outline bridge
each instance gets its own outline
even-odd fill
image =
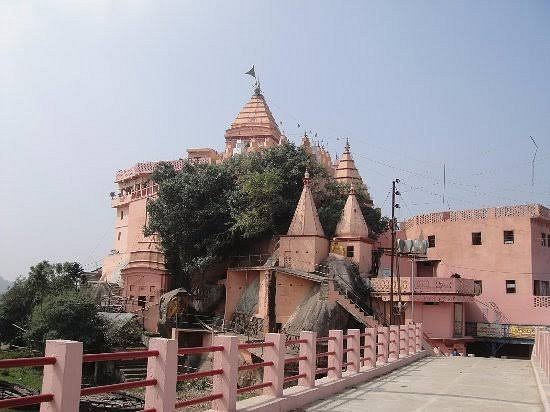
[[[131,389],[141,388],[144,392],[143,412],[165,412],[200,405],[215,411],[289,411],[299,409],[314,411],[342,411],[365,410],[365,404],[371,410],[477,410],[492,409],[496,410],[549,411],[548,396],[550,392],[550,332],[537,329],[532,360],[458,357],[435,357],[424,341],[421,323],[346,330],[330,330],[327,336],[318,336],[315,332],[303,331],[298,338],[288,338],[282,334],[268,333],[262,342],[240,342],[236,335],[215,335],[211,346],[178,348],[176,339],[150,338],[148,350],[90,354],[83,354],[82,342],[55,340],[47,341],[43,357],[0,360],[0,369],[12,367],[44,367],[43,380],[40,394],[0,400],[0,408],[40,405],[40,411],[65,412],[77,411],[82,397]],[[145,379],[99,386],[82,387],[82,367],[86,363],[147,358],[147,375]],[[177,383],[201,378],[212,379],[212,389],[196,398],[177,399]],[[178,372],[178,356],[192,356],[207,355],[211,360],[210,369],[183,373]],[[260,382],[247,386],[238,385],[239,372],[249,370],[262,370]],[[242,361],[254,353],[261,361]]]

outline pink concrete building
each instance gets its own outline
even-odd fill
[[[428,240],[428,259],[416,276],[423,277],[430,274],[437,278],[455,275],[468,279],[474,279],[481,293],[474,301],[467,304],[465,316],[468,321],[525,325],[550,325],[550,210],[540,205],[523,205],[434,213],[414,217],[403,223],[402,228],[405,238],[422,238]]]

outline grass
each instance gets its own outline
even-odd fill
[[[33,367],[26,367],[22,368],[14,368],[0,369],[0,380],[13,384],[21,386],[38,391],[40,390],[42,382],[42,367],[35,368]],[[31,357],[35,356],[31,352],[22,350],[5,350],[0,352],[0,359],[11,359],[16,358]]]

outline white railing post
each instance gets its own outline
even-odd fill
[[[156,379],[158,384],[146,387],[145,392],[145,404],[144,409],[154,408],[158,412],[164,412],[173,411],[176,403],[177,363],[177,341],[173,339],[159,338],[151,338],[149,341],[149,350],[155,350],[159,352],[158,356],[148,358],[147,367],[147,379]]]
[[[399,340],[399,326],[395,325],[391,325],[389,328],[389,332],[388,353],[388,362],[389,362],[399,359],[399,347],[400,349]]]
[[[273,362],[273,366],[265,366],[263,374],[263,383],[272,382],[271,386],[264,388],[264,394],[271,395],[277,397],[282,397],[283,393],[284,376],[285,356],[286,349],[285,340],[285,335],[277,333],[268,333],[265,337],[265,342],[273,342],[275,346],[268,346],[264,348],[264,362]]]
[[[213,346],[223,346],[223,351],[218,351],[214,352],[213,366],[212,369],[223,369],[223,374],[213,376],[213,385],[212,394],[222,393],[222,398],[212,401],[211,410],[233,412],[236,410],[238,368],[239,360],[238,337],[230,335],[219,335],[214,337],[213,342]]]
[[[388,351],[389,327],[380,327],[377,331],[377,358],[376,365],[378,366],[383,365],[388,363]]]
[[[354,372],[360,372],[360,360],[361,356],[360,349],[360,329],[348,329],[347,334],[351,336],[347,338],[347,348],[352,350],[347,352],[347,357],[346,362],[352,362],[351,368],[345,368]]]
[[[315,387],[316,365],[316,342],[317,336],[316,332],[306,331],[301,331],[299,339],[308,341],[305,343],[299,343],[299,356],[307,358],[299,361],[299,375],[306,375],[298,379],[298,386],[311,387]]]
[[[399,358],[407,357],[408,355],[408,327],[405,325],[400,325],[399,328]]]
[[[364,345],[364,349],[363,356],[366,362],[361,362],[363,367],[366,363],[368,368],[374,368],[376,365],[377,355],[377,328],[373,327],[373,328],[365,328]]]
[[[334,355],[328,355],[328,368],[334,368],[328,370],[327,377],[331,379],[340,379],[342,376],[343,342],[343,330],[329,330],[329,337],[334,339],[328,340],[328,352],[334,352]]]
[[[44,365],[41,394],[54,394],[54,399],[50,402],[41,403],[40,408],[40,412],[55,412],[78,411],[80,398],[82,369],[83,344],[81,342],[65,340],[47,340],[45,348],[45,357],[55,357],[56,361],[54,365]]]

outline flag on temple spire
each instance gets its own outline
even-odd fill
[[[256,78],[254,64],[251,69],[247,72],[245,74],[249,75],[255,78]]]

